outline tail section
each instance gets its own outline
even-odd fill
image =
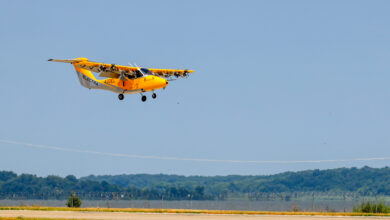
[[[77,68],[75,65],[76,72],[79,79],[81,85],[87,88],[91,89],[95,88],[99,88],[99,84],[100,84],[92,73],[91,71],[81,68]]]
[[[80,63],[81,62],[88,62],[88,59],[86,58],[77,58],[73,59],[50,59],[47,61],[58,62],[74,64],[72,65],[75,67],[77,75],[79,79],[81,85],[87,88],[91,89],[96,88],[100,88],[102,84],[98,82],[98,81],[95,77],[90,70],[85,69],[77,67],[76,64]]]
[[[76,58],[74,59],[50,59],[47,61],[57,62],[68,63],[73,64],[73,65],[75,69],[81,85],[87,88],[92,89],[103,89],[108,90],[119,93],[124,93],[123,89],[106,84],[101,80],[96,79],[96,78],[89,69],[81,68],[88,66],[91,62],[86,58]]]

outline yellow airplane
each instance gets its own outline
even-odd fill
[[[119,93],[118,97],[120,101],[124,99],[124,94],[132,94],[141,93],[141,99],[144,103],[148,98],[142,93],[151,91],[153,92],[152,97],[154,100],[157,96],[154,91],[162,88],[164,89],[168,84],[168,80],[174,77],[187,77],[189,73],[195,72],[192,70],[156,69],[151,69],[139,67],[125,66],[101,63],[89,61],[87,58],[77,58],[68,60],[54,59],[49,59],[48,61],[68,63],[72,64],[75,68],[81,85],[90,89],[101,89]],[[100,73],[99,77],[104,77],[107,79],[97,79],[91,72]]]

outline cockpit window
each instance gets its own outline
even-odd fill
[[[152,73],[146,68],[140,68],[141,72],[145,75],[152,75]]]

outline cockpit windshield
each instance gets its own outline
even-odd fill
[[[150,71],[146,68],[140,68],[140,71],[145,75],[152,75],[152,72]]]

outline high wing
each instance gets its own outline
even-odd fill
[[[141,70],[147,68],[124,66],[120,65],[110,64],[91,62],[84,62],[76,65],[81,68],[85,68],[90,70],[94,72],[100,73],[99,77],[120,78],[122,74],[122,76],[138,77],[142,76]],[[192,70],[187,70],[165,69],[147,69],[151,74],[162,77],[167,78],[174,76],[177,77],[186,77],[190,73],[195,72]]]
[[[96,62],[86,61],[87,62],[82,62],[74,63],[75,67],[87,69],[93,72],[100,73],[99,77],[120,78],[121,78],[125,76],[129,77],[130,76],[136,77],[138,70],[139,72],[138,68],[134,67],[123,66],[119,65],[111,64],[100,63]]]
[[[192,70],[184,70],[166,69],[148,69],[155,75],[160,76],[166,78],[173,77],[171,76],[180,77],[185,77],[190,73],[195,72]]]
[[[108,64],[90,61],[86,58],[75,58],[77,59],[67,60],[50,59],[49,61],[69,63],[72,63],[75,67],[89,70],[93,72],[100,73],[99,77],[119,78],[126,81],[126,77],[128,78],[134,78],[141,77],[147,70],[147,74],[151,74],[165,78],[168,78],[173,76],[178,77],[186,77],[190,73],[195,72],[192,70],[187,70],[165,69],[150,69],[139,67],[121,66],[123,65]]]

